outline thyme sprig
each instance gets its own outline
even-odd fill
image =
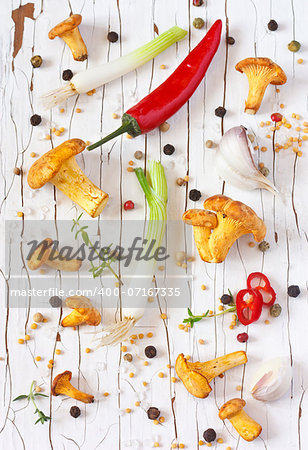
[[[193,328],[194,324],[197,322],[201,321],[202,319],[220,316],[227,313],[236,312],[236,306],[231,306],[231,307],[219,313],[213,314],[209,314],[211,310],[207,310],[204,314],[200,315],[194,315],[191,310],[190,308],[187,308],[188,315],[189,317],[184,319],[182,323],[189,323],[191,328]]]
[[[25,399],[29,400],[28,401],[27,407],[31,401],[35,409],[34,414],[38,414],[38,418],[35,423],[36,424],[40,422],[42,424],[50,420],[50,417],[45,415],[43,411],[39,410],[39,409],[36,404],[35,399],[38,397],[49,397],[46,395],[35,391],[36,383],[36,381],[32,381],[29,394],[28,395],[24,394],[20,395],[13,400],[14,401]]]
[[[110,251],[112,244],[102,249],[97,249],[91,241],[89,236],[87,232],[88,226],[82,226],[79,222],[83,214],[82,212],[75,221],[73,218],[73,225],[71,229],[71,232],[75,231],[75,241],[80,236],[87,247],[91,250],[93,250],[98,257],[101,264],[96,265],[90,260],[91,267],[89,270],[92,274],[93,278],[96,278],[100,276],[107,267],[118,281],[122,284],[121,280],[117,274],[110,265],[117,260],[110,253]]]

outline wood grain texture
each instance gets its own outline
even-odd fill
[[[291,149],[274,152],[265,128],[258,127],[281,103],[285,104],[284,114],[289,117],[295,112],[308,121],[307,48],[307,28],[308,3],[304,0],[208,0],[201,8],[192,7],[192,0],[165,1],[161,0],[35,0],[33,18],[24,16],[22,46],[13,59],[16,28],[13,12],[30,1],[11,0],[1,4],[1,70],[0,74],[1,134],[0,206],[2,236],[5,220],[16,219],[17,211],[24,211],[24,226],[29,219],[53,221],[55,232],[60,234],[59,220],[77,218],[80,209],[50,185],[35,192],[28,187],[26,177],[33,160],[31,152],[41,155],[65,139],[76,137],[93,142],[116,127],[120,121],[112,119],[112,113],[121,114],[162,82],[199,41],[205,31],[192,28],[194,17],[203,17],[207,30],[218,17],[224,21],[224,37],[215,59],[194,96],[170,121],[170,129],[166,134],[157,130],[133,140],[122,137],[80,158],[80,164],[88,177],[110,195],[111,200],[101,216],[95,219],[99,226],[105,219],[144,219],[145,201],[135,179],[126,169],[136,150],[142,150],[148,159],[158,159],[165,165],[169,188],[168,218],[178,220],[185,209],[195,207],[188,197],[189,188],[198,188],[205,197],[222,192],[251,206],[266,222],[271,250],[264,254],[248,246],[249,236],[242,237],[232,248],[225,262],[219,265],[201,263],[197,256],[193,266],[193,279],[187,283],[187,297],[194,313],[218,307],[218,297],[228,289],[235,292],[243,285],[249,272],[261,270],[268,275],[277,291],[277,300],[283,308],[282,316],[266,325],[268,311],[264,312],[258,323],[248,327],[249,341],[245,344],[238,343],[235,336],[245,328],[230,330],[230,316],[201,322],[187,334],[177,328],[186,313],[181,309],[169,309],[165,299],[159,298],[157,306],[136,328],[139,333],[153,332],[154,337],[139,344],[141,359],[135,363],[136,376],[130,379],[124,370],[120,347],[104,348],[86,355],[85,348],[91,346],[92,337],[81,328],[75,331],[59,328],[62,311],[50,309],[43,310],[49,322],[29,333],[33,313],[37,311],[29,297],[24,308],[10,308],[10,272],[1,267],[0,349],[0,448],[28,449],[97,449],[152,448],[154,440],[167,450],[173,442],[184,443],[186,449],[196,449],[205,429],[213,427],[225,443],[216,448],[279,450],[283,448],[304,450],[308,446],[307,410],[308,370],[306,336],[308,313],[307,290],[307,149],[303,145],[303,157],[299,158]],[[81,95],[66,101],[64,114],[57,107],[49,112],[43,112],[39,99],[42,93],[61,84],[62,70],[69,68],[75,71],[117,58],[175,24],[189,30],[187,38],[173,46],[141,68],[97,90],[94,96]],[[204,149],[207,138],[218,142],[223,132],[240,123],[255,132],[257,145],[269,147],[267,152],[256,151],[256,160],[264,162],[283,197],[284,202],[265,191],[244,192],[222,182],[214,170],[214,149]],[[207,400],[198,400],[189,395],[181,383],[172,383],[175,359],[179,353],[190,354],[193,360],[206,360],[241,349],[247,350],[249,363],[212,382],[213,391]],[[57,397],[41,400],[42,409],[52,417],[50,424],[34,425],[32,411],[11,400],[27,390],[34,378],[48,395],[53,375],[65,370],[72,370],[74,385],[94,394],[97,401],[92,405],[81,405],[82,415],[76,421],[68,415],[74,400]],[[269,87],[257,117],[243,114],[248,81],[233,68],[239,60],[249,56],[268,56],[283,66],[289,81],[277,92],[273,86]],[[287,356],[293,369],[292,389],[282,399],[270,404],[257,403],[249,394],[250,380],[259,362],[277,355]],[[226,400],[239,395],[247,401],[247,412],[264,427],[261,437],[249,444],[240,439],[230,424],[221,422],[217,410]],[[82,63],[74,61],[70,51],[61,39],[48,40],[48,30],[72,12],[83,14],[80,30],[89,50],[89,59]],[[142,363],[142,348],[151,342],[158,348],[159,356],[145,368]],[[146,405],[158,407],[166,420],[163,425],[156,426],[145,416]],[[299,284],[302,295],[296,299],[288,298],[286,291],[289,284]],[[114,313],[101,298],[103,324],[114,319]],[[287,43],[294,38],[303,44],[299,55],[287,51]],[[62,127],[67,131],[60,137],[52,135],[51,142],[44,139],[52,127]],[[132,215],[123,211],[122,203],[131,198],[138,206]],[[38,53],[45,60],[41,68],[33,69],[29,60]],[[43,120],[40,126],[32,128],[28,119],[34,113],[42,114]],[[177,148],[173,157],[164,156],[162,147],[170,142]],[[106,35],[111,30],[120,33],[120,40],[114,44],[107,42]],[[267,30],[267,23],[272,17],[279,23],[279,30],[273,34]],[[225,106],[228,114],[221,120],[213,114],[217,106]],[[178,240],[180,250],[184,249],[188,239],[184,226]],[[67,281],[58,273],[51,285],[65,288]],[[189,178],[188,186],[179,188],[174,180],[187,174]],[[235,45],[226,47],[224,38],[227,32],[236,39]],[[28,332],[32,338],[26,345],[18,345],[17,340]],[[32,275],[24,269],[26,289],[31,287]],[[275,141],[280,142],[287,131],[275,133]],[[47,369],[48,359],[55,359],[54,369]],[[13,174],[15,165],[22,169],[21,177]],[[86,288],[86,280],[79,278],[79,288]],[[172,234],[171,224],[167,226],[167,241]],[[144,398],[141,408],[134,405],[139,398]],[[160,318],[160,312],[167,313],[167,321]],[[156,375],[159,371],[166,373],[162,380]],[[43,360],[36,363],[35,355],[41,355]],[[296,64],[299,57],[305,59],[302,65]],[[199,338],[205,339],[205,345],[198,345]],[[63,351],[61,355],[54,354],[57,347]],[[239,384],[243,388],[241,394],[235,389]],[[207,290],[201,291],[200,284],[206,284]],[[4,257],[4,238],[0,247]],[[131,414],[122,413],[129,406]],[[167,269],[164,284],[168,285]]]

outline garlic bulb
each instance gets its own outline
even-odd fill
[[[288,358],[282,358],[278,357],[267,361],[262,364],[254,376],[251,391],[252,396],[257,400],[265,402],[273,401],[283,396],[287,392],[290,387],[292,371]]]
[[[251,143],[247,136],[246,129],[242,126],[238,126],[230,129],[223,135],[216,153],[216,169],[219,176],[227,182],[239,188],[251,190],[259,188],[267,189],[274,194],[278,194],[278,190],[276,188],[257,168],[253,160],[251,151],[252,149]]]

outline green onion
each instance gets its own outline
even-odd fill
[[[164,169],[160,162],[152,161],[149,164],[148,176],[145,175],[143,169],[139,168],[135,169],[135,172],[141,187],[145,194],[150,211],[146,235],[147,243],[142,253],[147,253],[148,246],[155,240],[155,244],[151,250],[149,257],[154,256],[156,250],[160,247],[164,237],[167,219],[167,184]],[[97,338],[97,347],[108,345],[114,345],[119,343],[126,339],[137,322],[144,315],[144,308],[122,308],[122,320],[116,323],[105,327],[103,331],[103,336]],[[154,265],[148,264],[147,270],[151,271],[150,275],[154,274],[156,262],[154,260]],[[142,262],[144,270],[144,265],[150,261]]]
[[[187,32],[179,27],[174,26],[148,43],[122,57],[116,59],[110,62],[99,65],[79,72],[71,79],[69,83],[60,88],[45,94],[42,98],[44,105],[47,109],[63,102],[71,96],[88,92],[94,89],[120,77],[134,70],[152,59],[173,44],[186,36]]]

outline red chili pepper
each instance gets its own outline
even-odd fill
[[[122,117],[122,125],[120,128],[99,141],[86,148],[92,150],[117,136],[126,132],[133,137],[146,133],[156,128],[177,112],[190,98],[204,77],[207,70],[218,48],[220,41],[222,25],[221,20],[217,20],[210,29],[202,40],[189,54],[167,80],[137,104],[128,110]]]
[[[247,287],[250,289],[263,289],[266,291],[270,289],[271,287],[270,283],[268,279],[265,275],[260,272],[254,272],[249,275],[247,281]]]
[[[255,289],[244,289],[239,291],[236,298],[236,306],[238,318],[240,322],[244,325],[248,325],[258,320],[261,314],[263,301],[261,293]]]
[[[271,286],[270,282],[267,277],[263,274],[259,272],[254,272],[249,275],[247,281],[247,285],[248,289],[255,289],[259,291],[261,293],[264,305],[269,307],[273,305],[276,299],[276,294],[272,287]]]

